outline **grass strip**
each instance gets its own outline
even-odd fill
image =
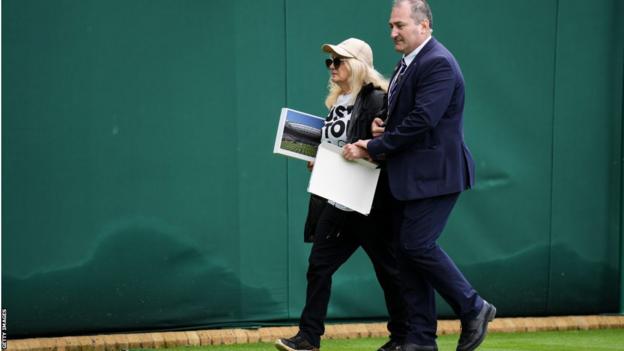
[[[624,329],[603,329],[601,330],[516,333],[490,333],[479,350],[486,351],[588,351],[624,351]],[[348,351],[375,350],[388,340],[383,338],[363,338],[361,339],[337,340],[323,340],[321,350],[334,351]],[[273,343],[259,343],[255,344],[219,345],[211,346],[170,348],[171,351],[240,351],[275,350]],[[458,335],[445,335],[438,339],[439,351],[455,351]]]

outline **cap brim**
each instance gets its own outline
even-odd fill
[[[329,44],[326,44],[322,45],[322,50],[325,52],[329,53],[333,53],[339,56],[344,57],[353,58],[354,56],[350,53],[347,51],[336,45]]]

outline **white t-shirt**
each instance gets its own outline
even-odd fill
[[[351,117],[353,106],[351,103],[351,94],[343,94],[338,97],[336,102],[326,118],[324,127],[322,129],[321,143],[329,143],[337,146],[342,147],[348,143],[347,136],[347,130]],[[328,199],[328,203],[344,211],[354,211],[348,208]]]
[[[351,94],[343,94],[338,96],[337,100],[326,118],[324,127],[322,129],[322,134],[321,143],[329,143],[341,147],[347,144],[347,129],[351,116],[353,106],[350,102],[351,98]]]

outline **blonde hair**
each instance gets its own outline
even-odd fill
[[[355,58],[347,58],[341,57],[342,63],[346,65],[350,74],[349,82],[351,97],[350,103],[354,103],[356,98],[363,86],[370,83],[386,92],[387,92],[389,82],[377,71],[374,68]],[[328,85],[329,92],[325,100],[325,105],[329,110],[334,105],[339,95],[346,93],[341,87],[334,83],[330,77]]]

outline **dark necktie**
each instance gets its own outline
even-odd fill
[[[400,63],[400,67],[392,82],[389,90],[388,101],[389,106],[392,105],[392,104],[397,92],[399,84],[405,71],[407,67],[406,63],[405,63],[404,59],[401,59]]]

